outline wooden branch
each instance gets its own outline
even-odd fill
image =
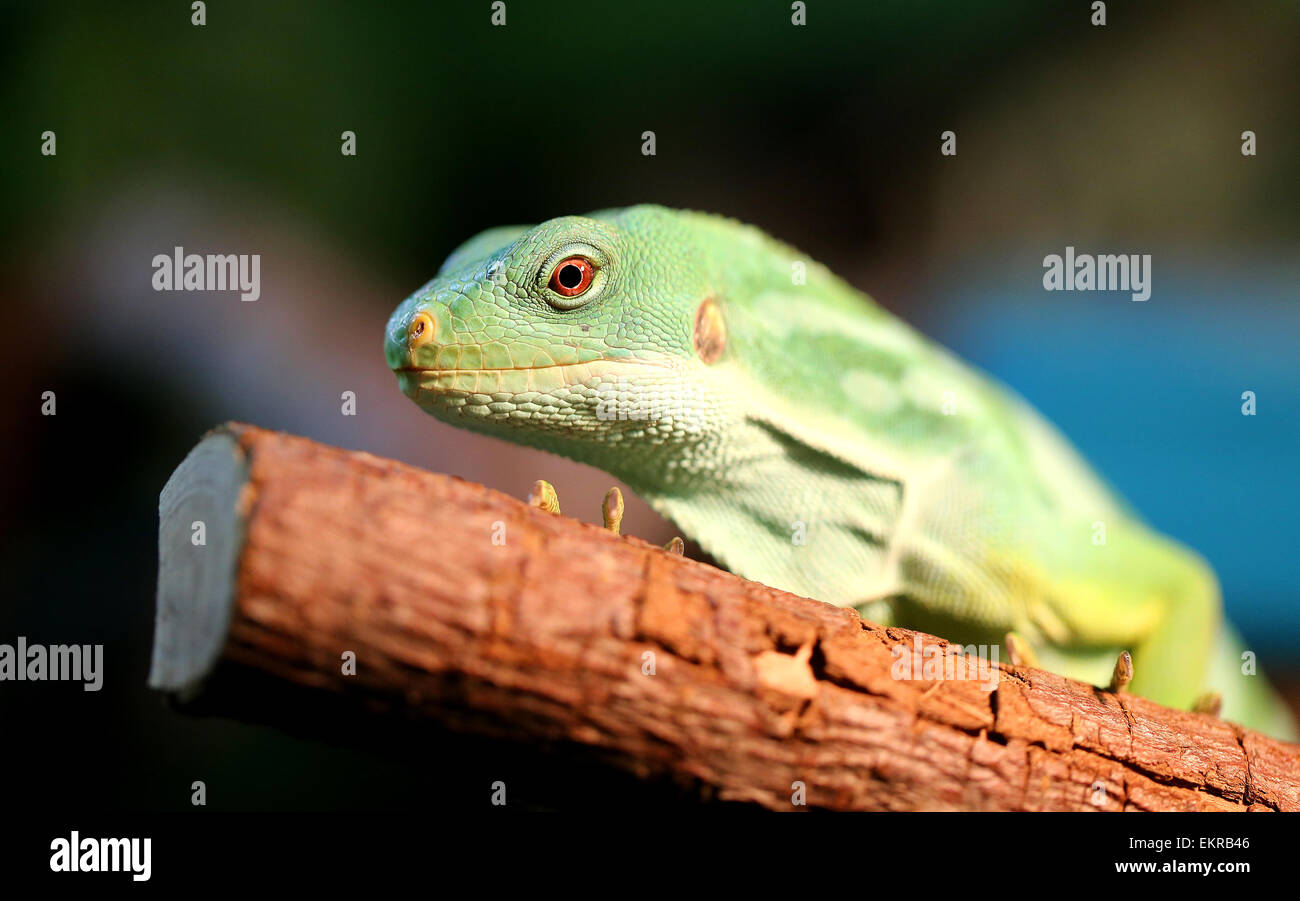
[[[255,428],[230,423],[200,441],[162,492],[157,626],[150,684],[180,702],[238,716],[290,717],[293,710],[329,711],[350,702],[471,733],[588,752],[642,779],[668,775],[714,797],[788,810],[802,783],[806,806],[852,810],[1174,810],[1300,809],[1300,749],[1219,720],[1105,692],[1036,669],[996,666],[994,685],[925,670],[923,663],[953,650],[941,639],[864,622],[854,612],[784,593],[587,524],[548,514],[473,483]],[[251,672],[289,692],[270,709],[241,679]],[[343,672],[346,653],[355,654],[355,675]],[[206,544],[194,544],[201,521]]]

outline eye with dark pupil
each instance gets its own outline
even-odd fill
[[[590,287],[595,274],[595,266],[587,259],[575,256],[561,261],[553,268],[549,283],[551,290],[564,297],[573,297],[583,294]]]
[[[583,275],[581,270],[578,266],[571,264],[567,264],[561,268],[559,275],[560,284],[567,289],[573,289],[578,287],[581,283]]]

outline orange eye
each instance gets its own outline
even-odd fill
[[[588,260],[579,256],[573,256],[560,261],[553,270],[549,282],[550,289],[563,297],[573,297],[583,294],[590,286],[595,274],[595,266]]]

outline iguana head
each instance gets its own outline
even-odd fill
[[[449,423],[546,449],[611,469],[608,460],[655,456],[655,451],[702,439],[719,426],[723,404],[708,375],[726,356],[726,325],[710,279],[710,260],[686,217],[699,215],[645,206],[581,216],[565,216],[531,227],[496,228],[478,235],[453,252],[435,278],[398,306],[386,326],[386,355],[404,393],[427,411]]]

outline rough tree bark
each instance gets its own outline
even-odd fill
[[[1043,671],[999,664],[993,689],[979,678],[944,678],[923,664],[955,650],[938,638],[862,621],[855,612],[794,596],[573,520],[544,513],[481,486],[380,458],[231,423],[208,435],[177,469],[162,493],[157,624],[150,684],[184,703],[220,697],[219,711],[240,718],[257,703],[236,675],[253,671],[315,703],[360,695],[366,705],[482,735],[596,750],[601,759],[641,777],[683,777],[709,796],[789,810],[801,782],[808,806],[844,810],[1300,810],[1300,749],[1205,715],[1170,710],[1139,698],[1114,695]],[[896,678],[896,666],[915,662],[917,678]],[[344,652],[356,654],[355,675],[343,674]]]

